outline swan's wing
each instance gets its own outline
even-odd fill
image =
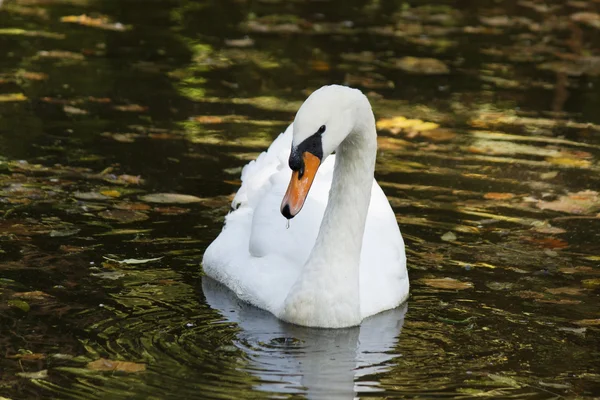
[[[285,131],[277,137],[265,152],[261,153],[256,160],[250,161],[243,169],[241,175],[242,184],[235,197],[232,203],[232,208],[236,209],[243,206],[249,206],[254,208],[269,187],[269,179],[282,168],[287,165],[291,147],[293,132],[293,123]]]
[[[290,179],[291,173],[288,164],[292,135],[292,126],[276,139],[271,146],[254,161],[245,166],[242,172],[242,185],[233,201],[234,210],[226,216],[224,228],[218,237],[206,250],[203,259],[204,273],[230,288],[242,299],[264,309],[276,313],[296,279],[315,242],[327,200],[335,157],[329,157],[319,170],[305,203],[303,211],[290,222],[289,229],[286,219],[280,214],[280,205]]]
[[[393,211],[386,196],[380,187],[374,179],[370,204],[366,224],[361,255],[360,278],[361,313],[364,318],[377,312],[395,307],[407,298],[409,282],[406,267],[406,261],[404,243]]]

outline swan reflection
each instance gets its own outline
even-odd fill
[[[244,350],[248,356],[249,362],[247,369],[261,380],[258,389],[271,392],[288,393],[304,393],[310,399],[346,399],[355,397],[357,392],[379,391],[378,383],[365,379],[370,375],[386,371],[394,357],[400,356],[394,350],[402,328],[407,307],[406,303],[395,309],[387,311],[365,319],[360,326],[342,329],[319,329],[302,327],[283,322],[270,313],[243,302],[231,291],[210,278],[203,277],[202,287],[208,304],[222,314],[225,319],[238,325],[241,329],[237,336],[237,346]]]

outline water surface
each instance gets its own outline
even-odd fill
[[[0,285],[0,396],[13,399],[46,398],[100,399],[283,398],[590,398],[600,395],[600,114],[600,4],[596,1],[413,1],[183,1],[5,0],[0,5]],[[394,209],[406,242],[412,295],[407,305],[371,318],[356,328],[332,331],[293,327],[245,304],[202,275],[200,263],[203,251],[220,231],[243,166],[265,148],[287,126],[310,91],[330,82],[358,87],[369,96],[378,120],[379,150],[376,175]],[[163,198],[160,193],[197,196]]]

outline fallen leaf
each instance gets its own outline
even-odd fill
[[[563,299],[536,299],[535,302],[542,303],[554,304],[565,305],[569,305],[580,304],[583,302],[579,300]]]
[[[82,200],[92,200],[90,201],[97,200],[107,200],[110,198],[109,197],[96,192],[76,192],[72,195],[76,198]]]
[[[44,292],[40,291],[32,291],[28,292],[16,292],[12,294],[12,297],[16,298],[32,300],[45,300],[49,298],[52,298],[52,296]]]
[[[593,279],[586,279],[582,281],[583,286],[589,288],[595,289],[596,288],[600,288],[600,278],[595,278]]]
[[[68,105],[64,105],[63,107],[63,111],[67,114],[76,115],[87,115],[88,113],[89,112],[83,109]]]
[[[431,122],[425,122],[421,120],[415,119],[409,119],[403,116],[399,116],[391,118],[384,118],[377,121],[377,129],[383,130],[387,130],[394,134],[398,134],[402,131],[411,132],[418,132],[430,130],[439,128],[438,124]]]
[[[591,267],[585,266],[578,266],[576,267],[565,267],[559,268],[559,271],[566,274],[588,273],[589,273],[595,270]]]
[[[600,326],[600,319],[585,319],[581,320],[575,321],[573,323],[580,326]]]
[[[121,223],[129,223],[143,221],[149,219],[148,215],[141,212],[130,210],[123,210],[117,209],[115,210],[107,210],[103,211],[98,214],[101,217],[106,219],[115,220]]]
[[[118,203],[113,206],[116,208],[122,210],[126,210],[143,211],[148,210],[152,207],[150,205],[143,203],[134,203],[125,202],[121,203]]]
[[[97,371],[112,371],[127,372],[132,373],[141,372],[146,370],[146,364],[142,363],[138,363],[122,361],[115,361],[101,358],[95,361],[89,362],[86,366],[86,368]]]
[[[143,106],[135,104],[130,104],[126,105],[119,105],[113,106],[113,109],[124,112],[144,112],[148,110],[148,107]]]
[[[17,354],[9,356],[7,356],[7,358],[12,359],[18,359],[24,361],[35,361],[44,360],[46,357],[46,355],[41,353],[24,353],[22,354]]]
[[[394,65],[395,67],[410,73],[429,75],[441,75],[448,74],[450,71],[447,65],[441,61],[433,58],[421,58],[409,56],[394,60]]]
[[[571,15],[571,20],[584,23],[592,27],[600,29],[600,14],[591,12],[579,12]]]
[[[428,278],[422,279],[419,281],[428,286],[440,289],[459,290],[467,289],[473,287],[473,284],[470,282],[465,282],[457,280],[452,278],[447,277],[445,278]]]
[[[546,238],[532,238],[528,237],[523,239],[527,241],[539,245],[544,248],[555,249],[560,249],[565,248],[570,246],[566,241],[559,239],[550,237]]]
[[[450,242],[458,240],[457,239],[457,237],[453,232],[449,231],[450,232],[447,232],[441,236],[441,239],[444,241]]]
[[[239,39],[227,39],[224,41],[227,46],[241,48],[250,47],[254,45],[254,40],[246,36],[246,37]]]
[[[19,309],[24,312],[28,312],[30,309],[30,305],[26,302],[22,300],[8,300],[7,304],[8,302],[9,307],[11,307]]]
[[[545,296],[541,293],[528,290],[524,291],[520,291],[513,293],[517,296],[524,299],[543,299]]]
[[[195,196],[189,195],[170,193],[155,193],[157,194],[152,194],[140,196],[140,200],[147,202],[154,203],[178,203],[182,204],[195,203],[203,201],[203,199]]]
[[[122,264],[143,264],[145,263],[157,261],[162,259],[163,257],[154,258],[146,259],[130,259],[118,260],[103,256],[104,259],[114,262]]]
[[[551,201],[540,201],[535,205],[542,210],[550,210],[575,214],[588,214],[600,209],[600,196],[597,191],[587,190],[560,196],[557,200]]]
[[[10,93],[8,94],[0,94],[0,102],[14,102],[25,101],[28,99],[27,98],[24,94],[20,93]]]
[[[504,200],[511,199],[515,197],[515,195],[511,193],[487,192],[489,193],[485,193],[483,197],[486,199],[500,200]]]
[[[44,379],[48,378],[48,370],[40,370],[42,371],[32,372],[20,372],[16,373],[16,376],[29,379]]]
[[[546,223],[546,224],[541,225],[539,226],[535,226],[533,229],[535,232],[549,234],[559,234],[566,233],[566,230],[564,229],[552,226],[551,225]]]
[[[74,23],[81,25],[107,30],[118,31],[124,31],[128,29],[128,27],[120,23],[111,23],[107,17],[103,16],[97,18],[93,18],[84,14],[77,16],[63,16],[60,20],[61,22]]]
[[[575,287],[560,287],[558,288],[546,288],[546,291],[552,294],[559,295],[557,294],[577,295],[581,295],[584,290],[583,288]]]
[[[169,215],[179,215],[184,214],[190,212],[190,209],[178,207],[172,207],[174,206],[170,207],[156,207],[152,210],[154,211],[162,214]]]
[[[494,374],[488,374],[488,377],[494,381],[495,382],[501,383],[509,386],[515,388],[520,388],[521,386],[516,380],[510,377]]]
[[[105,190],[100,192],[102,195],[115,198],[116,197],[120,197],[121,195],[122,194],[118,191],[116,190]]]

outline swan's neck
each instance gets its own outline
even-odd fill
[[[305,325],[325,327],[339,327],[357,325],[361,320],[359,289],[359,273],[361,250],[373,182],[377,144],[377,140],[373,115],[370,106],[362,118],[357,118],[359,122],[337,149],[332,184],[327,205],[315,245],[298,279],[287,298],[282,318]]]

